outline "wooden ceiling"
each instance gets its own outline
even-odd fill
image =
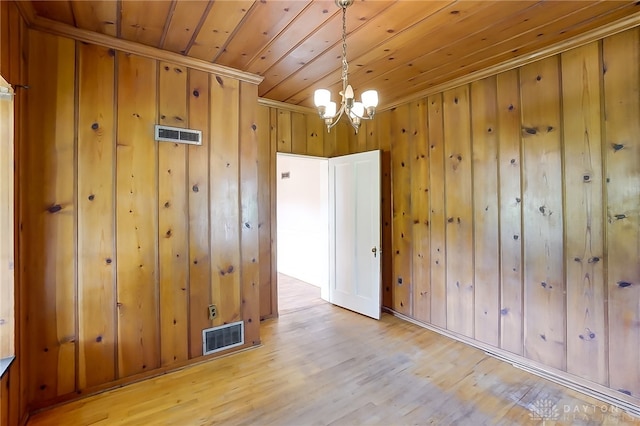
[[[586,32],[640,14],[640,1],[537,1],[529,0],[507,1],[399,1],[357,0],[347,11],[347,56],[349,64],[349,79],[358,97],[365,89],[374,88],[380,92],[381,106],[389,105],[470,73],[519,57],[528,56]],[[259,94],[262,98],[311,107],[313,90],[326,86],[336,94],[340,88],[342,11],[331,1],[302,0],[168,1],[41,1],[19,2],[24,13],[34,21],[53,20],[79,28],[163,49],[214,63],[257,74],[265,78],[259,86]]]

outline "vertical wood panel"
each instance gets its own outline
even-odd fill
[[[299,112],[291,112],[291,153],[305,155],[307,155],[307,139],[306,120],[305,115]]]
[[[430,192],[430,230],[431,234],[430,249],[431,309],[431,323],[439,327],[446,328],[447,324],[446,264],[446,256],[445,195],[444,146],[443,114],[442,95],[438,94],[429,97],[427,101],[428,107],[429,170]]]
[[[393,309],[405,315],[412,315],[412,303],[411,299],[412,291],[411,263],[412,259],[411,210],[411,192],[410,151],[409,142],[411,125],[409,104],[406,104],[393,110],[391,117],[392,140],[391,145],[392,200],[393,210],[392,226],[393,238],[393,279],[392,283]]]
[[[604,75],[605,135],[604,153],[606,176],[607,254],[607,270],[610,384],[611,388],[640,398],[640,358],[637,351],[640,346],[640,147],[640,39],[640,29],[637,28],[605,39],[603,43]]]
[[[387,111],[376,116],[377,128],[377,145],[381,152],[381,214],[382,228],[381,232],[382,246],[382,261],[381,265],[382,269],[382,300],[383,306],[392,307],[392,289],[393,283],[392,266],[393,262],[392,237],[392,198],[391,175],[390,137],[391,121],[391,112]]]
[[[472,184],[472,163],[470,133],[470,111],[469,86],[464,86],[443,93],[443,100],[445,171],[446,188],[445,199],[446,206],[447,294],[447,329],[473,338],[474,326],[474,295],[473,272],[474,264],[473,241]]]
[[[259,265],[260,287],[259,291],[260,305],[260,319],[275,315],[272,309],[272,286],[277,288],[277,282],[271,280],[271,199],[273,190],[271,184],[270,169],[275,160],[275,152],[271,152],[270,135],[270,108],[259,105],[256,112],[257,116],[257,133],[258,189],[259,243],[259,253],[260,261]],[[308,138],[308,148],[310,143]]]
[[[202,355],[202,330],[209,327],[211,323],[208,317],[208,306],[211,302],[211,291],[210,282],[211,278],[209,204],[209,159],[210,135],[208,126],[210,113],[209,108],[209,75],[204,72],[193,70],[188,70],[188,121],[190,128],[202,130],[202,146],[188,146],[188,179],[189,245],[189,357],[193,358]]]
[[[269,187],[271,191],[269,199],[270,209],[270,217],[269,217],[271,233],[271,239],[270,250],[271,256],[270,260],[271,278],[271,304],[272,308],[271,311],[274,316],[278,316],[278,291],[277,252],[277,196],[276,192],[277,184],[277,168],[276,155],[278,146],[277,131],[277,113],[275,109],[271,109],[269,115],[270,115],[269,124],[269,135],[270,163],[269,170]]]
[[[15,333],[18,337],[15,350],[18,356],[10,370],[10,380],[14,384],[10,386],[10,406],[9,421],[16,426],[27,412],[27,406],[29,393],[27,387],[30,375],[28,349],[30,343],[22,337],[27,332],[26,319],[28,315],[28,302],[26,296],[27,292],[23,285],[22,275],[22,261],[21,257],[23,241],[20,229],[22,225],[22,195],[24,173],[22,157],[23,148],[26,144],[27,132],[23,123],[27,116],[27,108],[26,95],[19,97],[14,97],[14,163],[17,167],[13,178],[21,185],[15,185],[16,197],[15,201],[17,208],[14,213],[14,242],[17,238],[14,256],[14,282],[18,282],[14,292],[16,312]],[[12,57],[17,59],[10,62],[11,76],[17,75],[21,81],[28,81],[28,71],[26,66],[28,59],[28,29],[15,3],[10,2],[10,33],[18,35],[10,40],[10,45],[13,52]]]
[[[498,161],[499,165],[500,235],[500,282],[501,286],[500,313],[500,347],[513,353],[523,355],[523,288],[522,265],[522,204],[521,175],[520,108],[519,75],[516,69],[497,75],[496,82],[498,113],[497,111],[499,147]]]
[[[215,325],[236,321],[240,319],[240,257],[239,164],[239,137],[238,133],[239,105],[239,84],[237,80],[213,75],[210,81],[211,105],[225,105],[225,114],[221,114],[217,109],[212,107],[210,113],[211,145],[210,154],[211,203],[212,287],[213,302],[218,306],[218,316],[214,321]]]
[[[345,152],[343,153],[345,154],[356,153],[360,151],[358,151],[359,141],[359,134],[356,134],[353,128],[351,128],[349,132],[347,134],[348,137],[346,147],[347,147]],[[347,119],[344,123],[348,123]]]
[[[475,339],[499,347],[500,322],[499,315],[500,307],[499,254],[499,230],[498,169],[497,106],[496,77],[490,77],[471,84],[471,104],[473,109],[472,128],[473,176],[474,254],[475,261],[474,266],[475,299],[474,314]]]
[[[75,232],[74,149],[75,43],[71,40],[32,31],[29,31],[29,90],[27,94],[27,137],[21,151],[21,169],[28,178],[20,182],[22,197],[21,215],[22,239],[30,243],[21,245],[21,287],[27,289],[26,316],[29,320],[24,326],[23,336],[39,336],[27,342],[25,355],[29,373],[23,385],[29,394],[28,401],[42,401],[74,391],[76,379],[76,308],[75,285],[76,261]]]
[[[6,79],[11,80],[9,73],[10,51],[10,38],[11,34],[9,28],[9,12],[10,2],[0,2],[0,74]]]
[[[367,129],[371,122],[366,121],[362,121],[358,133],[353,135],[352,137],[355,141],[355,149],[354,153],[363,152],[367,151]]]
[[[158,318],[157,246],[158,221],[157,210],[158,205],[157,184],[157,150],[153,135],[156,113],[156,61],[122,53],[117,54],[118,79],[117,148],[117,266],[118,338],[118,375],[123,378],[136,373],[151,370],[160,366],[160,338]]]
[[[565,290],[563,268],[563,249],[562,170],[561,159],[559,64],[556,56],[521,67],[521,78],[523,167],[524,278],[525,294],[525,356],[531,359],[559,369],[566,369],[565,348]]]
[[[324,152],[323,129],[323,121],[317,116],[313,114],[305,114],[306,126],[306,151],[307,155],[322,157]]]
[[[9,395],[9,373],[3,375],[0,379],[0,425],[5,426],[9,426],[9,402],[10,404]]]
[[[566,258],[567,312],[567,371],[601,384],[607,383],[605,318],[604,249],[602,193],[601,110],[600,64],[599,43],[595,42],[562,54],[562,89],[563,110],[565,209]]]
[[[290,153],[292,152],[292,114],[290,111],[282,110],[277,110],[277,135],[278,141],[277,148],[277,152]]]
[[[327,131],[323,123],[324,157],[330,158],[336,156],[337,150],[337,134],[336,130]]]
[[[259,248],[259,208],[258,155],[257,110],[258,89],[256,84],[240,82],[240,113],[239,117],[240,163],[241,244],[241,308],[242,318],[245,323],[245,345],[256,345],[260,343],[260,314],[259,293],[260,287]],[[304,133],[300,136],[306,149],[306,141]]]
[[[430,322],[431,300],[430,255],[430,221],[429,189],[430,185],[429,178],[429,152],[427,144],[427,101],[423,99],[411,105],[411,154],[410,171],[411,175],[412,237],[412,252],[413,314],[416,319],[426,322]]]
[[[160,302],[161,366],[186,360],[188,356],[188,323],[187,314],[189,257],[188,252],[189,220],[187,194],[186,190],[187,178],[186,161],[187,145],[170,142],[158,142],[158,241]],[[187,68],[162,61],[159,65],[158,105],[158,116],[160,124],[176,127],[187,127]]]
[[[366,146],[365,150],[368,151],[375,150],[379,149],[379,135],[378,137],[380,119],[376,119],[373,121],[367,123],[366,130]]]
[[[334,155],[337,156],[348,155],[350,152],[350,138],[354,131],[350,124],[345,119],[341,119],[335,127],[331,131],[331,133],[335,133],[335,150]]]
[[[79,67],[78,106],[78,271],[79,387],[83,389],[114,380],[116,376],[116,346],[115,277],[116,273],[115,238],[115,202],[114,198],[115,160],[114,98],[115,84],[115,52],[110,49],[78,42]]]

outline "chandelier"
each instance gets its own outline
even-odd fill
[[[342,9],[342,91],[339,93],[342,99],[339,111],[335,102],[331,101],[331,92],[326,89],[317,89],[314,94],[314,102],[320,116],[324,121],[327,126],[328,131],[335,126],[343,115],[347,117],[357,133],[362,120],[373,119],[378,102],[378,94],[376,90],[368,90],[362,93],[362,102],[356,102],[354,92],[352,87],[348,82],[348,65],[346,57],[346,9],[352,4],[354,0],[335,0],[336,5]]]

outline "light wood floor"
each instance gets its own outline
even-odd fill
[[[635,419],[596,400],[527,373],[486,355],[482,352],[386,314],[376,321],[326,303],[319,299],[318,288],[281,276],[281,317],[263,322],[261,333],[263,345],[257,348],[183,369],[179,371],[67,404],[37,414],[29,420],[28,426],[47,425],[265,425],[410,425],[569,424],[640,424],[640,420]]]

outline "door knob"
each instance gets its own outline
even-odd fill
[[[375,258],[377,255],[377,248],[374,246],[371,250],[374,255]]]

